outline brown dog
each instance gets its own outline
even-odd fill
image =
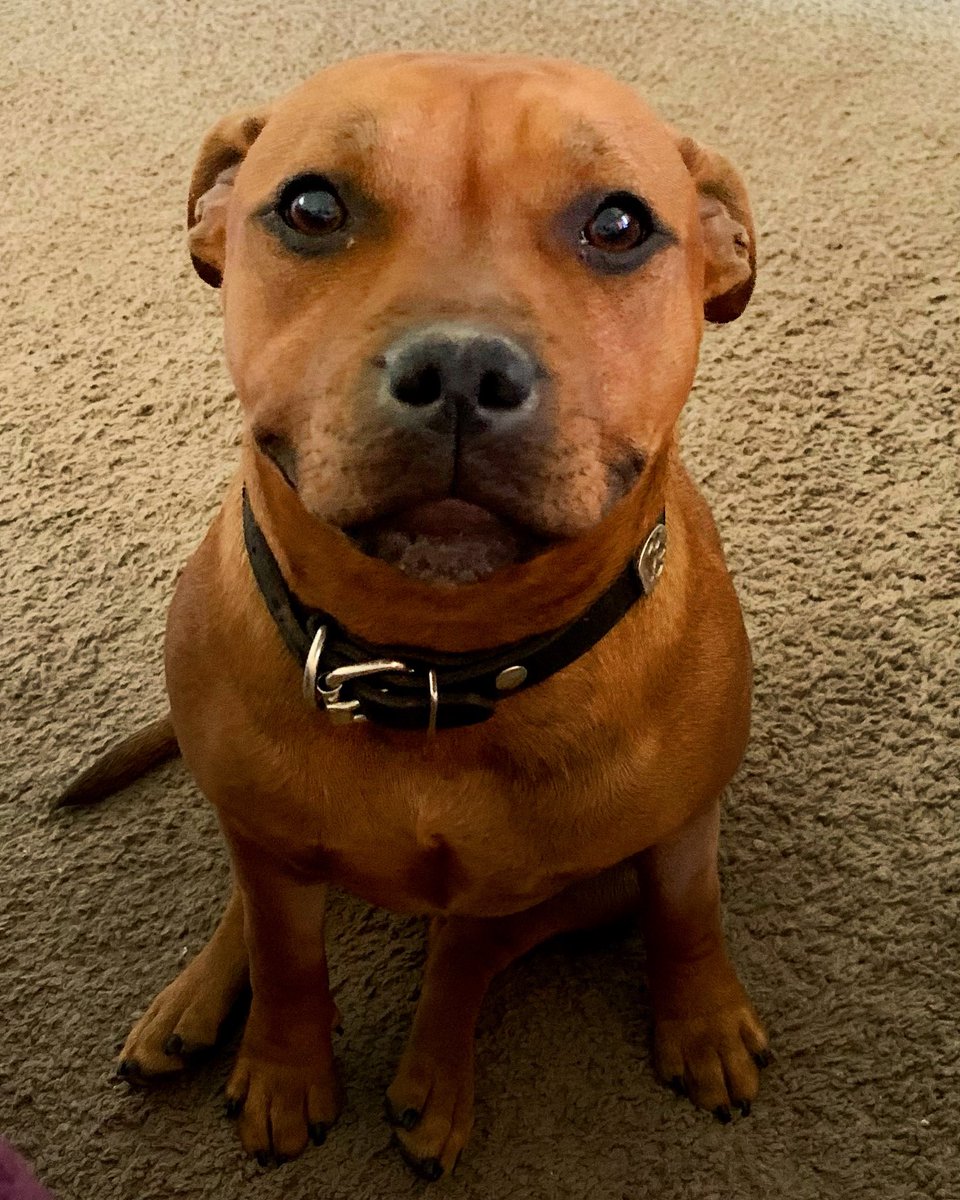
[[[245,415],[243,461],[216,521],[179,581],[169,617],[165,658],[173,727],[161,722],[89,774],[69,798],[93,794],[178,746],[223,825],[237,884],[214,938],[130,1032],[120,1072],[147,1075],[179,1069],[190,1051],[209,1044],[248,976],[253,1000],[227,1097],[247,1151],[288,1158],[323,1137],[342,1105],[333,1062],[323,923],[327,885],[339,885],[375,904],[433,917],[422,995],[387,1105],[404,1155],[430,1179],[452,1167],[472,1128],[474,1023],[491,977],[543,938],[638,911],[648,938],[657,1070],[722,1120],[755,1097],[767,1039],[724,949],[717,870],[718,798],[740,762],[749,726],[750,652],[711,515],[677,457],[673,427],[693,381],[704,318],[728,322],[743,310],[753,286],[755,239],[743,182],[727,161],[666,127],[628,89],[591,70],[547,60],[404,54],[360,59],[326,70],[268,109],[225,117],[205,139],[189,190],[190,249],[201,277],[222,289],[228,360]]]

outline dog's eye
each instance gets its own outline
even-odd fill
[[[338,231],[343,225],[347,216],[346,210],[340,198],[328,183],[321,179],[296,180],[285,188],[276,211],[287,226],[300,233],[312,237],[320,237]]]
[[[581,243],[605,252],[615,254],[633,250],[655,232],[650,212],[640,199],[628,193],[615,193],[605,199],[581,231]]]

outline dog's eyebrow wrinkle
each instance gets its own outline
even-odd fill
[[[335,151],[347,155],[357,155],[364,158],[370,155],[380,141],[380,127],[376,116],[370,109],[358,108],[346,113],[333,133],[333,147]]]
[[[464,135],[464,173],[461,185],[461,207],[467,219],[466,227],[478,229],[480,224],[478,218],[482,191],[481,174],[479,165],[481,144],[480,117],[480,98],[475,87],[468,93]]]
[[[624,156],[610,139],[581,117],[575,123],[565,138],[563,145],[563,152],[573,165],[585,170],[596,167],[598,163],[620,163],[624,161]]]

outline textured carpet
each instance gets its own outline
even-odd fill
[[[671,120],[726,150],[751,180],[761,246],[757,296],[740,323],[710,333],[685,423],[686,455],[718,515],[756,651],[754,739],[726,806],[722,870],[731,948],[778,1050],[752,1117],[723,1128],[658,1087],[649,1068],[640,941],[543,949],[496,983],[481,1021],[476,1135],[447,1193],[496,1200],[519,1197],[946,1200],[959,1194],[957,800],[960,729],[960,571],[957,463],[960,144],[960,10],[955,0],[613,4],[612,0],[415,0],[411,3],[98,0],[48,5],[8,0],[0,8],[3,353],[0,357],[0,722],[0,1127],[62,1200],[385,1198],[420,1192],[389,1148],[380,1102],[407,1030],[422,951],[420,926],[341,898],[331,918],[332,972],[347,1028],[338,1045],[350,1103],[329,1145],[271,1174],[241,1159],[219,1095],[230,1052],[215,1055],[188,1078],[142,1095],[111,1084],[111,1059],[133,1018],[211,932],[228,878],[213,819],[178,763],[94,810],[49,818],[47,802],[76,764],[162,707],[161,631],[175,573],[200,536],[236,458],[237,409],[220,359],[217,298],[192,275],[181,232],[186,183],[201,132],[222,110],[276,94],[327,61],[360,51],[401,46],[506,49],[576,56],[635,82]]]

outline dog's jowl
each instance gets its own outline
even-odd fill
[[[329,994],[322,918],[329,884],[376,904],[432,918],[424,980],[410,1038],[386,1098],[400,1151],[425,1177],[451,1170],[473,1126],[474,1027],[493,975],[547,936],[636,912],[647,937],[656,1068],[667,1082],[725,1121],[755,1098],[767,1039],[724,949],[716,862],[719,797],[738,766],[748,734],[751,662],[741,615],[709,512],[679,460],[674,426],[692,384],[704,322],[736,319],[754,286],[755,235],[743,181],[727,160],[659,121],[631,90],[591,70],[549,60],[407,54],[353,60],[324,71],[269,107],[225,116],[204,139],[188,192],[189,249],[201,278],[221,290],[227,358],[243,411],[243,456],[218,516],[179,580],[167,623],[166,669],[171,715],[126,742],[72,786],[68,802],[102,793],[177,748],[219,816],[233,866],[234,890],[212,940],[129,1033],[119,1070],[132,1079],[179,1070],[208,1044],[248,979],[253,999],[227,1095],[244,1149],[266,1161],[294,1156],[324,1138],[342,1108],[330,1036],[340,1019]]]

